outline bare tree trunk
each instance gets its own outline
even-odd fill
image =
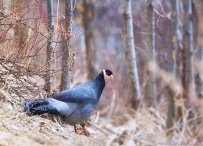
[[[171,37],[171,41],[170,58],[169,71],[173,76],[175,79],[176,73],[176,59],[177,45],[177,41],[178,23],[179,5],[179,0],[171,0],[172,12],[171,19],[172,23]],[[168,129],[172,127],[173,125],[174,116],[175,108],[175,103],[174,98],[175,95],[171,89],[169,89],[169,99],[168,108],[166,124],[166,128]]]
[[[126,55],[126,59],[128,71],[128,77],[130,88],[130,93],[131,103],[133,108],[136,109],[138,108],[141,96],[141,92],[140,87],[138,73],[136,59],[136,55],[134,43],[133,27],[132,12],[131,0],[123,0],[123,5],[124,15],[123,13],[124,19],[124,27],[125,43]]]
[[[23,60],[21,59],[25,56],[26,56],[27,51],[26,46],[26,42],[28,38],[28,31],[29,33],[28,27],[24,26],[28,24],[28,21],[25,21],[24,24],[18,23],[18,25],[15,25],[14,31],[14,35],[16,47],[16,55],[18,55],[13,57],[17,57],[22,60],[20,61],[22,62]],[[25,6],[28,6],[29,2],[25,0],[16,0],[14,1],[13,2],[13,8],[15,9],[16,15],[16,19],[20,21],[22,20],[20,19],[25,19],[26,17],[29,13],[28,12],[27,13],[28,9],[33,9]]]
[[[47,0],[47,9],[48,23],[47,28],[49,36],[47,42],[46,59],[46,65],[47,65],[45,81],[46,83],[46,88],[48,95],[51,95],[51,75],[52,73],[51,60],[53,48],[54,43],[52,42],[53,36],[54,27],[53,10],[53,1],[51,0]]]
[[[82,69],[83,67],[82,73],[86,73],[87,67],[86,52],[85,37],[84,31],[83,33],[82,31],[80,38],[80,43],[81,55],[81,59]]]
[[[198,13],[198,50],[197,54],[198,64],[203,64],[203,2],[202,0],[198,0],[196,5]],[[200,68],[200,70],[197,73],[196,79],[197,83],[197,89],[198,97],[202,99],[203,99],[203,73]]]
[[[185,80],[183,81],[184,83],[185,91],[187,92],[186,96],[187,95],[189,99],[195,96],[195,84],[194,67],[194,57],[193,40],[193,28],[192,11],[192,1],[190,0],[185,0],[183,1],[185,14],[184,31],[184,41],[183,41],[185,56],[185,72],[184,70],[185,76]]]
[[[65,27],[64,34],[62,35],[64,43],[63,42],[62,53],[62,73],[61,78],[60,91],[65,90],[70,88],[71,80],[72,67],[71,60],[72,59],[70,47],[70,37],[72,29],[72,25],[73,9],[73,0],[66,0],[65,17]]]
[[[6,15],[12,14],[11,13],[13,9],[11,7],[13,4],[13,0],[2,0],[3,5],[2,6],[3,8],[2,9],[3,11],[1,13],[0,24],[2,24],[2,21],[1,20],[6,17]],[[14,32],[10,30],[10,31],[7,32],[9,33],[6,33],[4,38],[1,38],[1,41],[5,41],[9,39],[8,38],[11,40],[13,40],[13,33],[10,32]],[[9,50],[7,49],[3,49],[0,55],[2,56],[3,54],[7,54],[8,51],[9,53]],[[8,17],[5,22],[5,23],[9,23],[7,24],[11,23],[11,21]],[[6,30],[10,27],[8,26],[3,26],[2,28],[5,30]],[[14,42],[12,41],[8,42],[11,44],[14,44],[10,42]]]
[[[195,0],[197,1],[193,1],[193,3],[195,6],[195,7],[197,14],[197,28],[194,27],[198,33],[197,36],[198,36],[197,41],[197,54],[195,63],[196,69],[195,67],[196,75],[196,90],[199,100],[200,98],[199,102],[196,102],[195,107],[197,111],[197,117],[202,117],[203,113],[203,108],[200,103],[203,98],[203,72],[202,68],[203,62],[203,1],[201,0]],[[202,126],[203,124],[202,120],[203,118],[200,118],[202,119],[198,121],[198,124],[195,129],[197,131],[195,131],[198,142],[202,142],[203,140]]]
[[[3,3],[4,13],[7,14],[11,11],[9,5],[10,7],[11,3],[13,3],[13,0],[3,0]]]
[[[92,24],[94,13],[94,6],[91,0],[90,1],[84,0],[83,0],[83,4],[84,10],[83,15],[83,19],[85,31],[84,30],[85,37],[86,53],[86,66],[87,76],[89,80],[93,79],[94,77],[94,46],[94,37],[92,29]]]
[[[151,67],[148,65],[153,62],[154,63],[156,62],[155,57],[155,26],[154,9],[154,0],[147,0],[147,68]],[[148,71],[148,76],[147,93],[149,107],[150,106],[156,107],[157,102],[156,95],[156,80],[155,73]]]

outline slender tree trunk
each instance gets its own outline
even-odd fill
[[[147,0],[147,68],[151,67],[149,65],[150,63],[154,63],[156,62],[155,57],[155,26],[154,9],[154,0]],[[148,76],[147,93],[149,107],[150,106],[156,107],[157,100],[156,97],[156,80],[155,73],[151,72],[148,71]]]
[[[136,59],[136,55],[134,43],[133,27],[132,12],[131,0],[123,0],[123,8],[124,12],[123,17],[124,15],[124,27],[125,43],[126,55],[126,59],[128,71],[128,77],[130,88],[130,95],[132,106],[135,109],[137,109],[140,101],[141,96],[141,92],[140,87],[138,73]]]
[[[83,19],[85,31],[84,33],[85,35],[86,54],[86,66],[87,76],[89,80],[93,79],[94,77],[94,46],[94,37],[92,29],[92,24],[94,13],[94,6],[91,0],[83,0],[83,4],[84,10],[83,15]]]
[[[65,90],[70,88],[71,81],[72,69],[73,64],[70,62],[72,62],[71,57],[72,57],[70,45],[70,37],[72,29],[72,25],[73,9],[73,0],[68,0],[66,1],[65,16],[65,28],[64,32],[62,36],[64,43],[63,42],[62,53],[62,73],[61,78],[60,91]]]
[[[20,23],[17,24],[19,25],[15,25],[14,31],[15,45],[17,49],[15,54],[18,55],[13,57],[17,57],[22,60],[20,61],[23,62],[22,58],[26,56],[27,50],[26,46],[26,42],[28,38],[28,31],[29,33],[28,27]],[[23,8],[27,6],[28,6],[29,2],[25,0],[13,0],[13,4],[16,14],[16,19],[21,21],[21,19],[25,19],[28,14],[29,14],[28,9],[33,9],[29,7],[27,8]],[[23,22],[27,25],[28,23],[28,21]],[[27,61],[26,59],[25,61]]]
[[[86,49],[85,40],[85,36],[84,32],[82,32],[80,38],[80,42],[81,56],[81,60],[82,68],[85,68],[82,70],[82,74],[83,72],[85,74],[87,69],[87,65],[86,54]]]
[[[203,64],[203,2],[202,0],[198,0],[196,5],[198,13],[198,50],[197,54],[198,64]],[[198,97],[202,99],[203,99],[203,74],[202,70],[199,70],[197,73],[196,79],[197,83],[197,89]]]
[[[13,2],[13,0],[1,0],[2,6],[2,8],[1,8],[3,11],[5,15],[9,14],[10,10],[11,11],[10,7]]]
[[[52,55],[51,57],[53,49],[53,47],[54,43],[52,42],[53,36],[54,27],[53,10],[53,1],[51,0],[47,0],[47,11],[48,23],[47,28],[49,36],[47,42],[46,59],[46,65],[47,65],[45,81],[46,81],[46,89],[49,96],[51,93],[51,78],[52,70],[51,63],[52,57],[51,59]]]
[[[171,0],[172,12],[171,19],[172,23],[171,24],[172,28],[171,33],[171,43],[170,56],[169,71],[173,76],[175,79],[176,73],[176,59],[177,45],[177,41],[178,23],[179,5],[179,0]],[[167,129],[171,128],[173,125],[174,116],[175,108],[175,103],[174,99],[175,94],[173,93],[172,93],[171,89],[169,89],[169,93],[170,97],[169,98],[168,109],[166,125]]]
[[[2,3],[3,3],[2,7],[3,13],[1,13],[1,19],[2,19],[11,13],[13,9],[11,9],[12,3],[13,5],[13,0],[3,0]],[[6,33],[4,38],[0,38],[2,39],[0,40],[6,42],[4,41],[8,40],[9,37],[10,40],[14,40],[13,37],[14,36],[10,34],[12,34],[11,31],[11,30],[7,32],[9,33]],[[1,53],[1,55],[6,54],[7,54],[8,51],[9,53],[9,50],[7,49],[3,49]],[[8,17],[4,23],[9,23],[7,24],[11,23],[11,21]],[[3,26],[2,28],[5,30],[6,30],[10,27],[8,26]],[[12,43],[10,43],[14,41],[9,41],[10,44],[14,44]],[[1,24],[2,24],[1,20],[0,23]]]
[[[198,30],[195,30],[198,31],[197,37],[198,35],[197,42],[197,53],[195,65],[197,67],[195,68],[196,74],[196,89],[199,100],[200,99],[198,103],[201,103],[201,101],[203,98],[203,72],[202,68],[203,62],[203,1],[201,0],[195,0],[197,1],[193,1],[197,13],[197,17],[196,15],[198,21],[197,23],[198,27],[196,28],[195,27],[193,28]],[[195,131],[198,142],[202,142],[203,141],[202,124],[203,126],[203,118],[200,118],[202,119],[198,121],[198,125],[196,126]],[[197,117],[202,117],[203,113],[203,107],[200,105],[202,104],[196,104],[195,107],[197,111]],[[201,126],[199,126],[200,124]]]
[[[194,67],[194,57],[193,40],[193,28],[192,11],[192,1],[190,0],[185,0],[183,1],[185,14],[184,20],[185,18],[184,27],[184,41],[183,41],[185,56],[185,69],[183,73],[185,73],[185,78],[183,82],[185,89],[185,90],[187,93],[188,98],[190,99],[195,96],[195,84]]]

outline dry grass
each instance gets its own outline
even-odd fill
[[[45,118],[38,116],[29,117],[24,114],[26,113],[22,113],[20,108],[18,108],[12,109],[9,103],[3,103],[3,108],[1,111],[0,123],[1,125],[0,132],[1,130],[0,143],[2,145],[73,145],[77,144],[84,145],[91,142],[92,141],[94,141],[94,139],[88,138],[83,135],[78,135],[74,133],[73,128],[67,125],[62,126],[56,122],[53,121],[48,118]]]
[[[41,116],[34,116],[30,117],[23,113],[21,107],[25,100],[32,98],[44,97],[45,93],[40,87],[36,86],[36,82],[33,78],[29,78],[25,76],[18,76],[18,78],[11,74],[4,68],[0,65],[0,69],[2,74],[1,78],[5,81],[1,84],[0,95],[0,145],[29,145],[31,146],[42,145],[106,145],[110,146],[119,145],[168,145],[167,142],[173,142],[172,146],[183,143],[187,144],[198,143],[199,138],[201,138],[202,132],[201,130],[202,124],[195,124],[191,123],[195,119],[190,119],[188,114],[189,110],[185,108],[186,116],[181,119],[176,121],[174,127],[170,129],[174,131],[173,136],[169,136],[166,134],[168,130],[165,129],[166,114],[167,108],[167,103],[165,99],[161,100],[156,110],[145,106],[143,101],[138,111],[134,111],[130,108],[124,108],[121,104],[118,112],[114,113],[119,113],[108,117],[99,117],[99,114],[92,116],[90,124],[88,125],[88,129],[92,136],[91,138],[84,136],[81,129],[79,131],[80,134],[75,134],[73,127],[60,122],[57,117],[52,117],[47,115]],[[18,95],[15,90],[18,86]],[[193,126],[199,127],[197,129]]]

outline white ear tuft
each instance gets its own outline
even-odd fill
[[[107,76],[105,70],[103,70],[103,73],[104,77]]]

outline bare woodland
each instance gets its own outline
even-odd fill
[[[0,0],[0,145],[72,145],[125,145],[129,146],[138,145],[178,145],[182,144],[189,145],[203,145],[203,0],[197,0],[81,0],[35,0],[31,1],[21,0]],[[81,128],[78,134],[74,133],[74,129],[61,121],[58,117],[47,115],[30,117],[22,112],[22,104],[29,99],[50,97],[56,93],[93,79],[94,79],[101,69],[109,69],[113,71],[114,79],[107,83],[97,106],[88,123],[87,130],[92,134],[90,138],[83,135]]]

